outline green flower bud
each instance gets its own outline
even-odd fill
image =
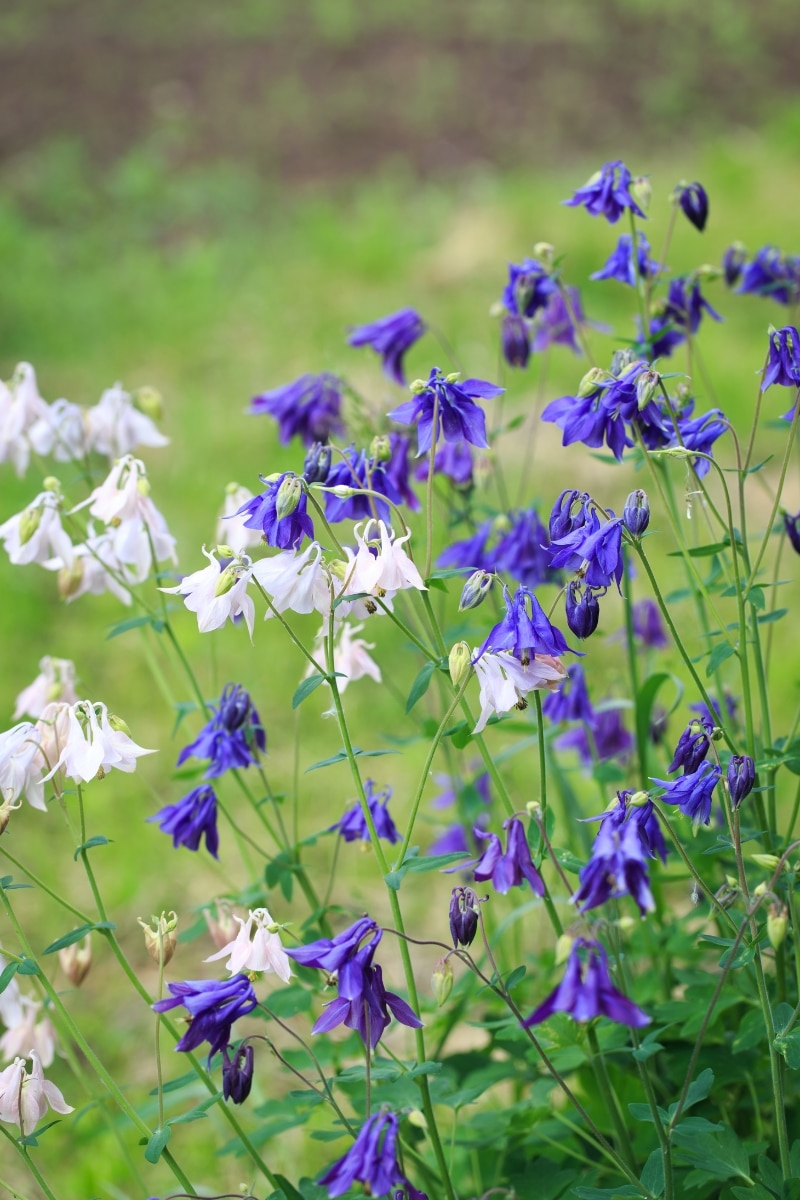
[[[636,381],[637,403],[639,411],[642,411],[650,402],[659,389],[661,380],[661,375],[657,372],[652,370],[648,370],[639,375]]]
[[[42,515],[42,508],[38,506],[24,510],[20,517],[19,528],[20,545],[25,545],[35,534],[40,526]]]
[[[554,259],[555,249],[553,245],[547,242],[542,241],[535,244],[533,248],[533,255],[534,259],[539,260],[545,268],[551,267]]]
[[[420,379],[416,379],[408,386],[412,394],[420,394],[428,389],[428,382]]]
[[[218,544],[215,551],[216,555],[221,559],[232,559],[236,557],[235,551],[226,544]]]
[[[75,557],[72,567],[63,567],[59,569],[57,576],[58,591],[61,598],[66,600],[77,594],[84,576],[83,559]]]
[[[92,960],[90,936],[88,933],[81,941],[58,950],[59,963],[63,972],[74,987],[79,987],[91,968]]]
[[[788,928],[788,910],[783,906],[771,905],[767,918],[767,928],[768,938],[773,949],[777,950],[783,942],[786,936]]]
[[[123,719],[115,714],[109,712],[108,717],[109,724],[114,732],[123,732],[126,736],[131,737],[131,733],[129,728]]]
[[[586,398],[594,394],[599,384],[609,378],[608,372],[598,367],[592,367],[586,372],[581,380],[576,393],[577,398]]]
[[[774,873],[778,866],[780,861],[778,857],[772,854],[762,853],[754,853],[749,856],[752,861],[765,870]]]
[[[652,188],[648,177],[644,176],[640,176],[633,179],[629,187],[630,194],[640,209],[646,213],[649,207],[652,193]]]
[[[491,573],[484,570],[477,570],[469,577],[464,586],[459,603],[459,611],[466,611],[478,607],[483,601],[491,589],[494,577]]]
[[[391,460],[392,451],[389,436],[385,435],[376,435],[372,440],[370,447],[370,456],[377,462],[383,463]]]
[[[238,577],[238,573],[236,567],[231,563],[221,572],[215,586],[214,593],[215,597],[220,597],[228,593],[233,587],[237,581]]]
[[[144,931],[145,944],[149,955],[157,964],[161,963],[165,965],[172,959],[177,943],[177,930],[178,918],[176,912],[172,911],[168,914],[162,912],[159,918],[153,914],[150,925],[140,918],[136,919]]]
[[[451,680],[455,688],[459,688],[467,675],[472,669],[470,649],[466,642],[462,641],[453,645],[450,651],[448,662]]]
[[[276,500],[276,519],[280,520],[291,515],[297,509],[303,494],[303,486],[298,476],[288,475],[281,484],[278,490]]]
[[[134,403],[139,410],[152,419],[157,420],[162,419],[164,408],[161,393],[151,386],[143,386],[133,392],[132,396]]]
[[[43,482],[43,487],[45,491],[50,491],[60,496],[62,490],[60,481],[57,477],[51,476],[46,476]]]
[[[570,933],[564,933],[557,938],[555,949],[555,965],[560,965],[568,959],[575,941],[575,939]]]
[[[459,380],[461,374],[460,370],[455,372],[452,372],[445,376],[445,381],[450,384],[455,383]]]
[[[437,963],[431,978],[432,988],[438,1007],[442,1007],[446,1002],[452,990],[454,982],[454,972],[448,959],[442,958]]]

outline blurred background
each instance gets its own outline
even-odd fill
[[[258,474],[301,466],[302,448],[278,446],[272,422],[244,415],[251,396],[311,370],[345,374],[381,413],[400,400],[369,354],[345,346],[346,328],[411,304],[454,345],[469,375],[498,380],[498,326],[488,312],[505,284],[507,266],[545,239],[566,255],[565,278],[582,286],[586,314],[630,332],[631,296],[616,283],[584,284],[615,245],[617,230],[561,204],[605,160],[619,158],[652,181],[653,252],[663,240],[672,188],[681,179],[702,181],[710,196],[711,216],[704,236],[681,223],[668,258],[673,272],[717,262],[731,240],[800,251],[796,0],[558,0],[170,0],[5,0],[0,17],[0,372],[7,379],[20,359],[35,365],[42,397],[91,405],[117,379],[129,388],[150,384],[163,395],[169,449],[145,452],[155,500],[177,537],[181,572],[198,570],[229,481],[258,490]],[[170,669],[154,684],[161,649],[139,629],[108,642],[108,628],[126,614],[108,597],[59,602],[54,576],[38,567],[0,564],[0,704],[9,721],[15,695],[34,678],[43,653],[75,659],[86,693],[123,715],[139,743],[164,748],[131,778],[111,777],[89,829],[124,844],[130,869],[106,869],[107,903],[125,916],[130,954],[147,970],[133,916],[176,906],[172,873],[199,864],[142,819],[182,793],[170,772],[187,727],[168,744],[172,700],[186,700],[188,688]],[[271,773],[292,772],[291,740],[299,727],[305,761],[335,752],[340,742],[319,694],[293,715],[288,702],[304,668],[273,627],[257,626],[254,652],[241,628],[199,639],[192,616],[178,611],[175,621],[210,697],[231,677],[249,686],[270,730]],[[782,324],[780,309],[763,300],[727,294],[718,283],[708,293],[726,321],[703,329],[703,351],[725,412],[743,420],[751,413],[769,320]],[[582,446],[559,453],[555,470],[540,456],[525,501],[548,511],[555,494],[599,471],[610,502],[621,508],[627,484],[589,460]],[[556,347],[544,381],[539,364],[504,380],[519,411],[574,389],[587,364]],[[346,779],[322,772],[299,778],[311,828],[320,828],[319,805],[335,821],[350,795]],[[394,699],[368,680],[353,687],[352,700],[373,723],[362,744],[377,743],[394,719]],[[6,463],[0,475],[0,521],[25,506],[42,487],[35,464],[21,481]],[[181,895],[194,903],[236,887],[233,866],[203,862]],[[63,845],[50,870],[77,902],[91,901]],[[50,847],[65,832],[27,811],[12,844],[20,854],[33,824]],[[419,664],[383,656],[382,666],[405,696]],[[442,353],[427,343],[410,355],[410,376],[425,374]],[[70,1194],[101,1189],[87,1154]],[[99,997],[98,1026],[119,1024],[116,994]],[[389,760],[377,783],[414,778],[414,769]],[[599,361],[606,361],[619,340],[597,335]],[[356,874],[350,880],[354,905],[367,895]],[[42,933],[42,945],[64,931],[57,920]],[[620,682],[612,646],[607,683]],[[125,1050],[107,1033],[109,1056]],[[19,893],[34,913],[37,897]]]

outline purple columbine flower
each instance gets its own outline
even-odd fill
[[[527,588],[533,588],[547,582],[552,582],[558,577],[550,566],[548,534],[535,508],[510,513],[511,525],[507,532],[502,536],[492,552],[494,571],[500,574],[509,574]]]
[[[679,738],[672,761],[668,769],[670,773],[682,768],[685,774],[694,773],[707,756],[710,748],[710,738],[715,724],[703,718],[698,718],[690,722]]]
[[[750,262],[745,264],[742,272],[739,293],[756,295],[772,299],[786,306],[795,304],[800,296],[800,257],[785,254],[775,246],[768,245],[761,248]]]
[[[546,304],[551,294],[557,290],[556,285],[545,267],[536,260],[527,258],[520,264],[509,263],[509,273],[508,282],[503,292],[501,302],[506,312],[530,319]]]
[[[228,683],[223,690],[218,707],[212,706],[213,715],[203,728],[195,740],[182,750],[176,763],[180,767],[189,757],[206,758],[210,761],[205,773],[206,779],[216,778],[229,769],[241,769],[258,764],[258,754],[266,752],[266,734],[258,713],[247,691],[240,684]]]
[[[525,368],[529,361],[531,349],[530,334],[528,324],[524,318],[514,313],[504,313],[501,328],[501,346],[504,359],[509,366],[519,368]]]
[[[625,527],[632,536],[639,537],[645,532],[649,525],[650,517],[650,508],[647,494],[641,489],[636,489],[628,495],[623,511],[623,520]]]
[[[614,581],[619,591],[624,567],[624,559],[622,548],[623,517],[618,518],[612,517],[583,538],[582,533],[570,535],[553,543],[554,552],[551,557],[551,566],[556,567],[566,567],[578,557],[584,565],[583,578],[588,586],[596,588],[608,588]]]
[[[369,489],[387,498],[392,504],[401,504],[406,497],[400,490],[395,481],[398,465],[391,471],[391,462],[381,462],[367,454],[366,450],[356,451],[352,444],[343,453],[343,457],[335,459],[325,481],[325,488],[339,486]],[[326,516],[329,522],[336,523],[343,520],[356,521],[368,519],[377,512],[378,518],[391,524],[390,506],[384,501],[368,495],[359,495],[340,497],[330,492],[325,492]],[[396,452],[402,453],[400,446],[392,446],[392,458]]]
[[[449,924],[454,948],[460,946],[467,947],[471,945],[476,935],[479,923],[478,900],[473,890],[468,887],[456,887],[452,889],[449,913]]]
[[[406,384],[403,359],[409,348],[424,335],[427,327],[418,313],[413,308],[406,308],[372,322],[352,329],[348,338],[348,344],[354,347],[369,346],[382,358],[382,367],[385,374],[401,386]]]
[[[376,1198],[387,1196],[394,1186],[403,1185],[408,1191],[409,1200],[428,1200],[425,1196],[411,1186],[400,1168],[397,1158],[398,1118],[393,1112],[383,1112],[370,1117],[362,1127],[353,1145],[344,1157],[339,1160],[320,1178],[319,1183],[327,1188],[329,1197],[334,1198],[344,1195],[356,1181],[364,1185],[366,1194]]]
[[[398,1021],[411,1028],[422,1028],[422,1023],[407,1003],[395,994],[387,991],[383,984],[381,967],[371,962],[382,931],[379,936],[363,946],[338,969],[338,997],[326,1005],[325,1010],[312,1029],[312,1034],[328,1032],[342,1023],[358,1033],[365,1046],[375,1049],[390,1021],[390,1012]]]
[[[775,383],[780,386],[796,388],[800,387],[800,336],[796,327],[787,326],[777,330],[771,328],[768,360],[761,386],[762,392]]]
[[[549,655],[555,657],[570,651],[562,633],[551,624],[535,595],[528,588],[520,587],[512,600],[508,591],[504,588],[506,611],[504,618],[492,629],[481,648],[480,654],[508,650],[525,665],[536,655]]]
[[[327,443],[315,442],[308,450],[304,460],[302,477],[307,484],[323,483],[329,474],[332,458],[331,448]]]
[[[455,542],[440,555],[437,561],[440,567],[459,568],[471,571],[482,569],[492,571],[494,562],[493,555],[487,551],[487,544],[493,532],[495,522],[490,518],[481,524],[472,537]]]
[[[583,527],[591,520],[590,497],[587,492],[580,492],[575,489],[566,489],[560,493],[552,509],[549,521],[549,536],[551,543]]]
[[[294,435],[299,435],[307,447],[316,442],[326,442],[332,433],[343,434],[344,428],[340,416],[343,384],[339,378],[329,373],[316,375],[307,373],[291,383],[256,396],[251,401],[250,412],[254,414],[265,413],[274,417],[279,424],[279,438],[282,444],[288,444]]]
[[[658,605],[652,599],[644,599],[633,604],[632,619],[634,636],[640,639],[644,646],[655,648],[666,648],[670,643],[663,626]]]
[[[698,280],[692,276],[680,276],[672,280],[668,289],[667,304],[664,315],[667,319],[671,319],[677,326],[694,334],[698,331],[704,311],[717,322],[722,320],[721,316],[713,309],[701,293]]]
[[[614,251],[601,269],[590,275],[590,279],[596,281],[613,279],[635,288],[637,284],[637,278],[645,279],[652,278],[660,269],[660,265],[649,259],[650,249],[649,243],[644,233],[638,233],[636,241],[636,253],[634,257],[633,239],[631,234],[627,233],[621,235]]]
[[[388,788],[381,792],[375,793],[373,780],[367,779],[364,786],[367,802],[378,838],[394,843],[402,839],[388,811],[388,803],[392,795],[392,789]],[[328,832],[337,831],[345,841],[350,842],[358,840],[369,842],[371,836],[360,802],[355,802],[337,823],[328,828]]]
[[[238,1105],[243,1103],[250,1094],[253,1079],[254,1063],[254,1052],[252,1044],[241,1044],[236,1048],[230,1046],[223,1048],[222,1080],[223,1090],[223,1098]],[[233,1057],[228,1056],[233,1049]]]
[[[649,885],[647,858],[639,828],[636,809],[627,810],[624,800],[620,799],[615,807],[602,817],[600,827],[593,845],[589,862],[580,871],[580,885],[572,898],[582,912],[600,906],[610,899],[630,895],[636,903],[642,916],[655,908]]]
[[[368,937],[373,953],[382,936],[382,932],[376,922],[366,916],[358,919],[355,923],[333,938],[322,938],[305,945],[286,950],[287,954],[302,966],[311,967],[331,972],[337,971],[356,954],[361,943]]]
[[[218,857],[219,839],[217,825],[217,798],[213,788],[208,784],[197,787],[175,804],[165,806],[152,816],[147,818],[148,822],[158,822],[162,831],[172,837],[174,847],[183,846],[196,852],[199,848],[200,842],[204,836],[206,849],[214,858]]]
[[[471,853],[466,829],[461,823],[451,825],[436,839],[430,844],[426,856],[433,857],[453,853]]]
[[[584,186],[576,190],[573,197],[562,202],[568,206],[584,206],[592,216],[602,215],[612,224],[616,223],[625,210],[629,210],[638,216],[644,218],[645,214],[637,204],[630,192],[632,177],[628,169],[620,160],[605,163],[587,182]]]
[[[504,827],[507,831],[505,853],[503,853],[500,839],[495,834],[485,833],[476,827],[473,831],[476,837],[482,840],[488,840],[489,844],[475,868],[474,877],[477,882],[490,881],[497,892],[505,895],[512,886],[521,886],[526,878],[535,894],[544,895],[544,883],[532,860],[522,821],[514,817],[504,822]]]
[[[722,268],[726,284],[729,288],[733,288],[741,277],[746,262],[747,252],[742,242],[734,242],[725,250],[722,260]]]
[[[665,793],[662,798],[663,802],[677,805],[683,814],[690,817],[695,828],[701,823],[709,825],[712,803],[712,794],[721,776],[721,771],[718,765],[704,761],[696,771],[686,774],[674,781],[666,781],[653,778],[653,782],[665,788]]]
[[[457,375],[444,375],[439,368],[432,368],[427,384],[421,383],[411,399],[390,412],[389,416],[403,424],[418,424],[418,455],[429,451],[432,444],[438,444],[441,433],[446,441],[466,441],[483,449],[487,447],[485,415],[476,403],[477,399],[491,399],[501,394],[505,389],[477,379],[468,379],[459,383]],[[437,411],[436,429],[433,428],[435,407]]]
[[[685,216],[701,233],[704,229],[708,218],[709,206],[707,193],[699,182],[686,183],[682,182],[675,188],[675,196]]]
[[[567,588],[565,606],[567,624],[574,635],[583,641],[593,634],[597,629],[600,613],[600,606],[594,589],[590,587],[582,589],[578,580],[571,580]]]
[[[167,985],[172,996],[158,1001],[151,1006],[154,1011],[161,1013],[182,1005],[187,1009],[191,1019],[189,1027],[175,1047],[179,1052],[195,1050],[204,1040],[209,1043],[209,1062],[213,1054],[224,1049],[231,1041],[231,1029],[234,1022],[254,1009],[258,1002],[250,980],[246,974],[237,974],[224,981],[191,980]]]
[[[785,512],[783,516],[784,522],[784,528],[792,546],[796,553],[800,554],[800,513],[793,515]]]
[[[576,749],[582,763],[589,768],[594,765],[596,751],[598,761],[605,761],[612,758],[623,760],[629,756],[633,748],[633,738],[623,723],[620,710],[616,708],[595,711],[591,721],[586,721],[579,727],[560,735],[554,742],[555,747],[560,750]]]
[[[556,692],[547,693],[543,702],[543,711],[552,722],[573,721],[594,722],[596,714],[590,702],[583,669],[580,664],[574,663],[568,669],[568,681]]]
[[[413,511],[418,511],[421,505],[411,486],[411,481],[414,470],[411,458],[411,443],[409,437],[397,432],[391,432],[389,436],[390,458],[383,466],[386,486],[382,491],[388,498],[394,500],[391,489],[397,493],[402,501]]]
[[[678,417],[678,425],[684,447],[689,450],[704,454],[711,455],[713,446],[716,440],[730,429],[730,425],[720,409],[712,409],[696,418]],[[710,471],[711,466],[708,460],[693,458],[691,464],[697,475],[702,478]]]
[[[449,478],[453,486],[461,490],[470,490],[474,484],[474,471],[473,454],[468,443],[461,441],[444,443],[437,449],[434,459],[434,474]],[[428,479],[429,461],[426,457],[420,461],[415,472],[415,478],[421,481]]]
[[[733,755],[729,761],[727,769],[727,780],[730,797],[733,808],[737,808],[743,799],[752,791],[755,781],[755,767],[752,757],[745,755]]]
[[[263,492],[245,503],[233,516],[248,515],[243,523],[246,528],[260,529],[268,545],[281,549],[296,549],[305,537],[314,538],[313,522],[307,512],[307,497],[300,481],[292,472],[283,472],[272,481],[260,476],[266,486]],[[290,505],[290,510],[284,513],[282,509],[283,498],[287,493],[287,488],[293,488],[295,492]]]
[[[601,1016],[630,1027],[640,1028],[650,1023],[651,1018],[614,987],[610,977],[605,949],[597,942],[579,938],[572,946],[563,980],[551,994],[522,1024],[527,1027],[539,1024],[557,1012],[567,1013],[579,1022],[587,1022]]]

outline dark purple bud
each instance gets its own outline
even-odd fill
[[[469,577],[464,586],[459,603],[459,611],[467,611],[478,607],[489,593],[495,576],[484,570],[477,570]]]
[[[735,242],[724,251],[722,262],[722,267],[726,284],[731,288],[737,284],[742,274],[746,261],[746,250],[742,242]]]
[[[650,508],[647,494],[641,489],[637,489],[628,495],[623,512],[623,518],[626,529],[633,537],[640,537],[648,527],[650,518]]]
[[[316,441],[308,451],[304,459],[303,472],[303,478],[307,484],[324,483],[328,476],[330,470],[332,455],[330,446]]]
[[[795,552],[800,554],[800,513],[794,516],[788,513],[784,513],[784,520],[785,530]]]
[[[685,774],[692,774],[698,769],[705,759],[710,749],[710,740],[714,727],[713,722],[701,718],[692,720],[680,736],[669,770],[670,774],[682,767]]]
[[[254,1052],[251,1043],[239,1047],[234,1053],[233,1058],[229,1057],[230,1046],[223,1048],[223,1060],[222,1073],[223,1095],[225,1101],[229,1099],[235,1104],[242,1104],[249,1096],[252,1084],[254,1065]]]
[[[706,191],[700,183],[694,182],[689,184],[681,183],[676,189],[677,198],[681,208],[688,219],[699,231],[703,231],[707,221],[709,209],[709,204]]]
[[[530,355],[530,340],[528,328],[524,318],[515,313],[504,313],[501,334],[501,342],[503,355],[507,363],[513,367],[526,368]]]
[[[755,780],[755,770],[753,758],[746,755],[733,755],[729,762],[727,772],[727,781],[732,805],[736,809],[742,800],[750,793],[753,788]]]
[[[472,888],[456,887],[452,892],[450,905],[449,918],[450,929],[455,949],[460,945],[467,947],[471,945],[477,932],[478,922],[477,898]]]
[[[569,628],[575,636],[581,639],[587,638],[594,633],[598,625],[600,612],[598,600],[592,588],[588,586],[582,593],[580,584],[573,579],[568,586],[566,597],[566,617]]]

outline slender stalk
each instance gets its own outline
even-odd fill
[[[38,1167],[29,1153],[27,1146],[23,1146],[10,1132],[0,1125],[0,1132],[15,1149],[36,1181],[47,1200],[56,1200],[56,1197]],[[11,1195],[20,1196],[16,1191],[11,1191]]]
[[[788,468],[800,414],[800,389],[799,387],[795,397],[795,406],[789,433],[786,443],[778,485],[769,519],[766,526],[764,536],[750,574],[745,590],[749,591],[756,577],[770,538],[779,506]]]
[[[629,1137],[620,1108],[619,1101],[608,1074],[606,1062],[598,1041],[594,1026],[590,1023],[586,1028],[587,1041],[592,1054],[592,1068],[601,1098],[615,1130],[619,1152],[631,1172],[636,1173],[636,1163],[632,1153]]]

